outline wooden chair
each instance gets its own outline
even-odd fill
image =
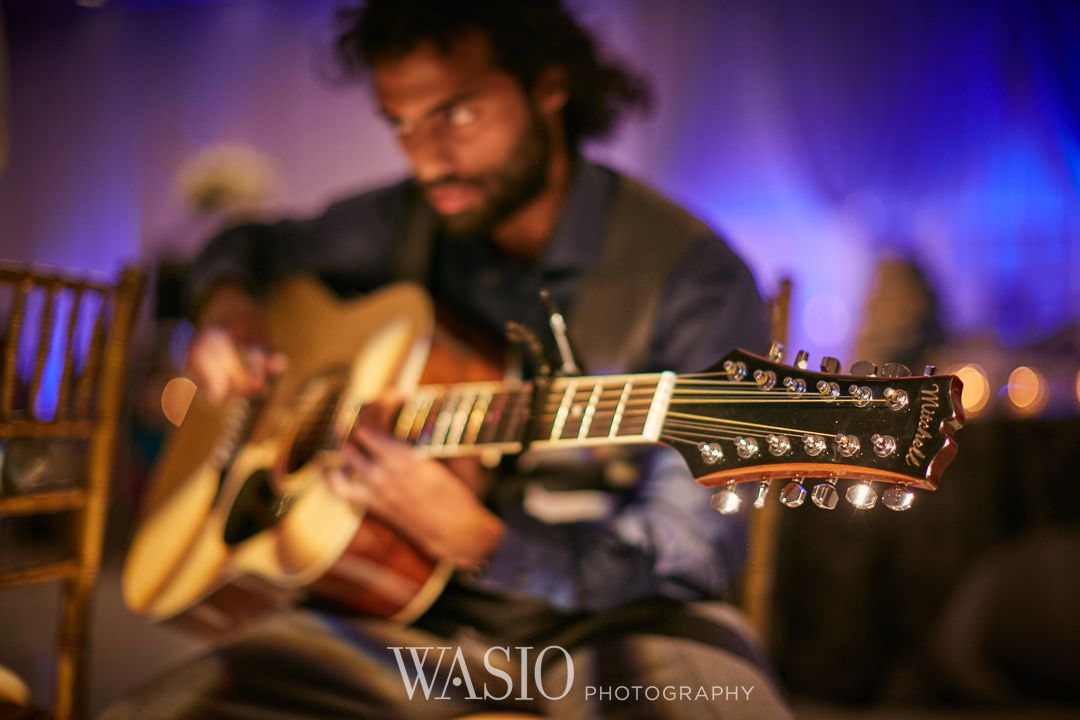
[[[780,505],[770,493],[769,501],[760,509],[751,510],[748,522],[748,557],[742,580],[741,606],[761,642],[767,643],[775,575],[776,551]],[[789,278],[783,278],[779,285],[777,294],[769,300],[771,342],[787,346],[792,282]]]
[[[91,595],[99,566],[116,432],[123,393],[127,349],[143,278],[136,268],[124,268],[115,284],[80,279],[57,272],[0,263],[0,288],[9,304],[0,367],[0,438],[9,457],[13,443],[29,443],[32,448],[68,442],[85,451],[78,459],[81,477],[49,490],[15,486],[6,472],[6,485],[0,495],[0,516],[71,513],[73,543],[67,556],[43,563],[0,568],[0,589],[51,581],[63,581],[56,673],[56,691],[53,714],[59,720],[84,714],[86,698],[86,665]]]

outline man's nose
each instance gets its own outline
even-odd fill
[[[409,140],[404,143],[404,148],[412,166],[415,179],[421,183],[434,181],[452,174],[455,166],[453,154],[445,143],[438,142],[435,138],[424,137]]]

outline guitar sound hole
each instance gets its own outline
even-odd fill
[[[282,497],[274,486],[272,473],[265,469],[259,469],[250,474],[239,491],[229,513],[225,526],[223,536],[225,543],[230,546],[234,546],[247,540],[274,525],[282,514]]]

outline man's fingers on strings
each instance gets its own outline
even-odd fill
[[[365,484],[354,479],[354,472],[341,467],[332,467],[325,470],[324,476],[329,486],[334,493],[355,507],[367,507],[372,504],[373,496],[370,488]]]
[[[402,397],[396,393],[383,396],[376,400],[364,404],[357,415],[356,426],[361,427],[374,428],[389,433],[402,403]]]
[[[350,443],[345,443],[341,449],[341,456],[344,461],[343,471],[347,472],[351,481],[369,483],[379,480],[380,470],[376,461],[365,450]]]
[[[353,442],[374,459],[390,468],[397,469],[404,467],[413,457],[413,451],[411,447],[380,431],[358,425],[353,431],[351,438]]]
[[[269,389],[268,383],[270,378],[283,372],[287,369],[288,359],[284,354],[277,352],[270,352],[265,347],[256,345],[248,345],[238,352],[234,352],[244,384],[248,392],[263,392]]]
[[[285,354],[278,352],[274,352],[268,355],[266,364],[267,372],[271,375],[278,375],[284,372],[288,369],[289,362],[288,358]]]

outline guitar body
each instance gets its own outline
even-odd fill
[[[360,613],[411,622],[437,598],[453,568],[435,562],[377,517],[361,516],[329,490],[322,477],[364,406],[388,393],[403,396],[390,432],[429,457],[442,458],[464,482],[479,492],[485,480],[478,457],[494,458],[503,453],[664,442],[678,451],[697,482],[720,489],[711,502],[722,514],[737,512],[742,502],[735,484],[755,483],[757,507],[766,500],[772,480],[788,479],[778,498],[787,507],[798,507],[808,498],[820,508],[835,509],[842,494],[837,482],[847,477],[844,498],[857,509],[868,510],[878,503],[873,483],[884,484],[883,506],[900,513],[911,507],[915,489],[935,490],[956,449],[954,433],[963,423],[960,380],[950,375],[912,376],[898,366],[885,375],[850,375],[806,370],[806,357],[784,366],[775,351],[766,358],[735,349],[706,372],[553,377],[538,383],[500,382],[502,363],[489,360],[501,346],[435,316],[425,293],[416,286],[394,285],[355,302],[341,303],[311,281],[296,280],[281,286],[266,306],[271,341],[290,361],[264,400],[236,398],[214,407],[198,395],[155,470],[145,519],[134,540],[124,568],[123,588],[128,607],[155,620],[169,620],[223,633],[261,612],[312,592]]]
[[[197,393],[181,427],[176,430],[154,472],[141,523],[128,553],[123,574],[124,597],[133,612],[213,634],[223,633],[268,610],[286,605],[311,592],[357,612],[409,622],[423,612],[439,595],[453,568],[435,561],[377,518],[359,515],[322,482],[325,463],[334,462],[334,454],[319,451],[316,439],[345,436],[361,405],[389,391],[408,394],[418,383],[499,378],[499,367],[436,328],[431,304],[422,288],[397,284],[355,301],[340,302],[312,280],[287,281],[270,298],[265,308],[271,344],[289,360],[260,409],[240,398],[215,406]],[[268,518],[266,497],[270,487],[283,487],[294,501]]]

